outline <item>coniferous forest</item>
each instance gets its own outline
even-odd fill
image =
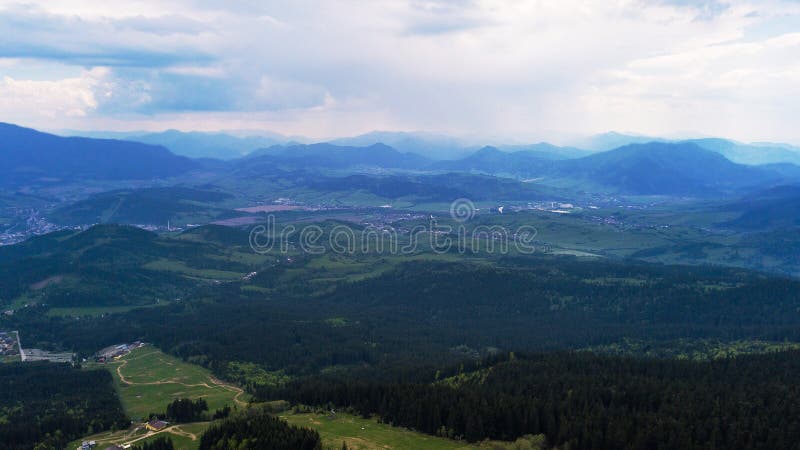
[[[288,425],[282,420],[272,415],[260,408],[254,408],[234,415],[214,425],[205,432],[200,441],[199,450],[259,449],[284,450],[322,450],[322,443],[318,433],[308,429]]]
[[[3,320],[26,329],[26,338],[38,345],[54,343],[88,357],[102,344],[142,340],[210,369],[222,378],[239,383],[259,400],[288,400],[295,404],[341,408],[394,425],[450,438],[512,441],[525,435],[544,435],[550,445],[562,448],[787,448],[797,440],[795,418],[800,407],[796,373],[800,373],[795,352],[739,356],[708,361],[616,357],[564,350],[601,348],[632,339],[641,348],[670,348],[679,358],[681,345],[742,340],[793,341],[800,339],[800,282],[736,269],[660,266],[628,262],[583,262],[568,258],[505,258],[489,266],[465,262],[401,264],[384,274],[360,280],[338,282],[324,291],[286,277],[290,270],[278,265],[246,284],[230,283],[197,287],[191,300],[96,318],[64,318],[46,316],[43,307],[31,307]],[[260,429],[263,420],[236,416],[214,428],[204,442],[219,449]],[[209,415],[200,402],[177,400],[165,411],[169,421],[194,421]],[[294,270],[311,273],[301,260]],[[284,426],[268,421],[265,430]],[[98,422],[96,430],[111,425]],[[292,440],[295,431],[283,431]]]
[[[174,450],[174,445],[171,439],[167,437],[158,437],[152,441],[148,442],[132,447],[133,450]]]
[[[436,435],[458,438],[473,442],[489,439],[510,441],[525,435],[544,434],[552,447],[575,449],[764,449],[797,448],[800,443],[800,351],[786,352],[717,360],[709,362],[641,359],[599,356],[588,353],[557,353],[515,356],[464,372],[457,368],[450,377],[434,379],[425,370],[416,375],[417,381],[375,381],[385,377],[370,371],[357,376],[322,377],[293,384],[277,394],[305,404],[346,408],[367,417],[374,415],[384,422]]]
[[[285,276],[290,270],[281,266],[267,269],[264,276],[245,285],[231,283],[199,287],[191,297],[196,301],[182,301],[156,308],[145,308],[101,318],[81,317],[84,326],[75,328],[73,318],[49,317],[43,307],[28,308],[6,319],[9,329],[25,327],[27,339],[33,343],[65,348],[90,357],[99,343],[147,341],[187,359],[206,365],[224,378],[236,375],[228,372],[229,362],[244,361],[260,364],[267,370],[279,370],[296,375],[309,375],[329,366],[397,363],[454,362],[495,348],[510,351],[573,349],[615,343],[627,338],[659,343],[685,339],[800,341],[800,281],[735,269],[650,265],[632,262],[577,261],[567,258],[504,259],[493,265],[462,263],[426,263],[402,264],[381,276],[318,286]],[[316,270],[294,262],[299,278]]]
[[[187,398],[179,398],[167,405],[165,416],[168,420],[178,423],[187,422],[199,421],[203,419],[204,412],[208,411],[208,406],[206,401],[202,397],[196,400],[192,400]]]
[[[67,442],[87,434],[112,428],[126,428],[129,424],[113,386],[111,375],[107,370],[94,370],[86,371],[74,368],[67,364],[27,363],[23,364],[0,364],[0,441],[3,449],[29,449],[39,444],[39,449],[64,449]]]

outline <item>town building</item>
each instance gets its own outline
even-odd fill
[[[167,427],[168,423],[157,419],[154,419],[145,424],[146,428],[151,431],[160,431]]]

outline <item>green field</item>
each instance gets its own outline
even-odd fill
[[[426,450],[449,449],[477,449],[482,447],[467,445],[457,441],[423,434],[379,423],[372,419],[366,419],[342,413],[337,413],[335,418],[330,418],[328,415],[305,413],[303,414],[289,414],[280,416],[291,424],[311,428],[318,431],[323,440],[323,444],[328,448],[341,448],[342,442],[346,442],[348,449],[405,449]]]
[[[232,272],[228,271],[205,269],[195,269],[188,266],[183,262],[179,261],[164,259],[160,259],[146,264],[143,267],[150,270],[159,271],[171,272],[193,277],[204,279],[212,279],[229,281],[241,279],[246,273]]]
[[[183,450],[193,450],[197,448],[199,436],[208,426],[209,422],[173,425],[160,433],[148,433],[141,424],[150,413],[163,413],[169,403],[178,398],[204,398],[208,402],[210,414],[226,405],[240,408],[247,407],[248,396],[239,388],[216,379],[208,370],[166,354],[151,346],[145,346],[107,364],[91,363],[88,367],[103,367],[111,372],[122,403],[128,416],[136,423],[128,430],[105,432],[82,438],[74,443],[75,447],[83,440],[95,440],[102,445],[111,444],[149,441],[165,433],[172,439],[176,449]]]
[[[179,359],[165,354],[152,346],[146,346],[135,350],[118,360],[106,364],[106,368],[112,372],[127,414],[134,420],[147,416],[151,413],[163,413],[169,403],[178,398],[188,398],[192,399],[203,398],[207,401],[211,412],[228,405],[246,406],[247,396],[238,388],[215,379],[207,369],[184,362]]]
[[[3,355],[1,356],[0,357],[0,363],[11,363],[20,362],[20,356],[18,355]]]
[[[59,307],[51,308],[47,311],[47,315],[51,317],[79,317],[90,316],[95,317],[113,313],[121,313],[130,311],[134,309],[152,307],[164,305],[168,303],[161,303],[159,304],[136,305],[114,306],[80,307]]]
[[[105,432],[83,438],[70,444],[70,448],[77,447],[81,440],[96,440],[100,446],[121,443],[146,442],[165,435],[171,438],[177,450],[196,450],[201,433],[209,426],[209,422],[173,425],[160,433],[149,433],[142,427],[141,420],[152,412],[163,412],[169,402],[176,398],[206,398],[211,412],[226,405],[235,405],[240,408],[247,407],[247,396],[238,388],[218,381],[204,368],[186,363],[151,346],[144,346],[119,359],[104,365],[92,363],[90,367],[103,366],[112,373],[124,407],[127,413],[136,423],[131,429]],[[338,414],[334,420],[320,414],[290,414],[282,417],[292,424],[316,429],[320,434],[326,447],[339,449],[342,442],[347,442],[349,449],[395,448],[400,449],[469,449],[486,447],[472,446],[453,440],[427,435],[346,414]]]
[[[197,450],[200,437],[210,424],[210,422],[203,422],[197,423],[182,424],[171,426],[166,430],[167,436],[171,439],[176,450]],[[141,440],[139,443],[143,443],[150,442],[164,435],[158,434]]]

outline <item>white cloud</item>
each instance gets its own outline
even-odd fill
[[[309,108],[318,107],[324,105],[326,101],[330,101],[330,94],[322,87],[289,80],[279,80],[264,76],[260,80],[257,89],[254,91],[253,100],[257,109],[263,109],[267,110],[297,108]]]
[[[688,131],[757,140],[788,140],[800,143],[800,133],[793,122],[800,100],[797,57],[800,52],[800,5],[793,1],[767,0],[617,0],[613,1],[393,0],[369,3],[358,0],[280,2],[236,0],[223,3],[204,0],[134,1],[123,4],[82,0],[52,0],[27,6],[0,0],[0,25],[12,39],[0,49],[0,74],[11,78],[2,85],[3,99],[15,103],[22,112],[15,121],[14,108],[0,106],[4,119],[53,128],[51,118],[81,112],[83,118],[65,118],[71,127],[172,127],[196,128],[275,127],[275,131],[321,136],[361,132],[376,128],[407,129],[547,138],[549,133],[596,132],[618,129],[665,135]],[[56,70],[33,77],[20,68],[32,59],[77,67],[84,74],[75,78]],[[90,75],[96,65],[113,67],[100,76]]]
[[[85,72],[81,77],[50,81],[17,80],[8,76],[3,77],[0,81],[0,113],[5,121],[26,120],[48,120],[66,117],[84,117],[97,107],[98,103],[94,93],[94,89],[104,74],[101,68]]]

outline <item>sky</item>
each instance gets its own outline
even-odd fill
[[[665,137],[718,136],[741,140],[800,143],[800,1],[646,0],[419,0],[339,0],[335,1],[201,0],[55,0],[23,2],[0,0],[0,120],[43,129],[104,130],[260,130],[318,138],[354,135],[374,130],[424,131],[516,141],[551,140],[612,130]]]

